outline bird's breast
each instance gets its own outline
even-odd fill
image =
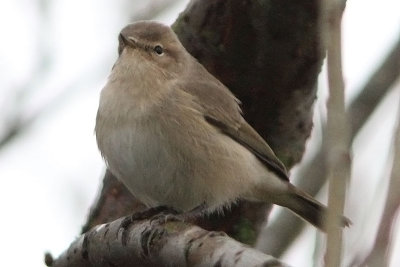
[[[192,127],[185,127],[183,120],[187,122],[188,116],[198,116],[195,109],[187,108],[182,116],[176,102],[167,103],[165,98],[157,102],[153,99],[149,101],[141,101],[130,95],[116,99],[117,95],[106,88],[102,93],[96,126],[96,135],[99,147],[110,169],[127,187],[136,197],[149,206],[166,205],[176,206],[176,202],[182,202],[174,199],[177,195],[190,194],[189,188],[191,181],[187,179],[191,167],[188,161],[189,155],[193,149],[182,146],[184,140],[196,138],[190,132]],[[186,204],[195,205],[190,203]]]
[[[228,203],[241,195],[247,188],[242,181],[248,177],[257,177],[262,166],[250,152],[230,138],[222,134],[205,120],[200,107],[196,106],[186,94],[182,94],[178,91],[177,95],[172,94],[151,105],[140,107],[134,106],[135,100],[125,98],[120,100],[117,113],[109,107],[110,103],[104,100],[99,110],[96,126],[96,133],[99,147],[111,170],[127,187],[136,197],[148,206],[167,205],[180,210],[189,210],[205,202],[212,208],[216,208]],[[253,167],[254,163],[247,164],[249,160],[259,165]]]

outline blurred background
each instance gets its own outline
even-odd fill
[[[0,227],[2,266],[44,266],[43,259],[44,252],[48,251],[56,256],[66,249],[78,234],[99,188],[105,168],[95,143],[94,126],[100,91],[117,56],[117,36],[122,27],[133,20],[152,19],[171,25],[189,0],[155,0],[151,1],[127,0],[51,0],[2,0],[0,4],[0,207],[1,214]],[[400,97],[400,81],[389,92],[356,138],[352,148],[353,158],[352,175],[345,212],[353,222],[353,226],[345,231],[345,257],[350,261],[355,252],[367,252],[372,247],[385,199],[392,164],[393,134]],[[343,39],[344,72],[348,101],[352,100],[400,37],[400,2],[396,0],[348,0],[343,23]],[[309,226],[288,251],[282,260],[293,266],[311,266],[315,244],[320,238],[315,229]],[[321,139],[321,123],[325,118],[325,104],[327,95],[325,69],[321,74],[318,98],[315,107],[315,126],[302,162],[292,172],[294,177],[300,167],[311,158]],[[394,234],[393,251],[400,251],[400,230],[398,222]],[[400,255],[393,253],[390,266],[400,266]],[[321,192],[320,199],[326,203],[325,193]]]

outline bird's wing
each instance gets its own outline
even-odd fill
[[[239,101],[235,97],[226,87],[212,76],[210,75],[201,80],[197,79],[192,80],[179,84],[179,88],[192,95],[194,99],[204,110],[204,117],[206,121],[237,142],[244,146],[262,161],[265,166],[283,180],[289,180],[286,169],[282,162],[278,159],[271,148],[259,134],[243,119],[239,105]]]

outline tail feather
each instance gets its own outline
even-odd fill
[[[321,230],[326,232],[325,222],[327,214],[327,207],[313,198],[313,197],[303,191],[300,190],[291,185],[292,192],[293,193],[289,195],[289,199],[284,200],[283,206],[288,208],[301,217]],[[351,221],[347,218],[340,215],[340,226],[345,227],[350,225]]]

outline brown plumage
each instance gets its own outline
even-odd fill
[[[231,92],[188,53],[170,28],[155,22],[139,22],[123,28],[119,37],[119,57],[114,66],[108,81],[102,91],[96,123],[96,135],[99,148],[110,169],[127,187],[137,198],[150,207],[166,205],[181,211],[189,211],[205,202],[208,212],[217,210],[241,198],[253,201],[263,201],[277,204],[288,208],[323,231],[323,222],[326,212],[326,207],[304,192],[290,184],[285,166],[276,156],[267,143],[242,117],[238,101]],[[342,225],[348,225],[349,220],[342,216]]]

